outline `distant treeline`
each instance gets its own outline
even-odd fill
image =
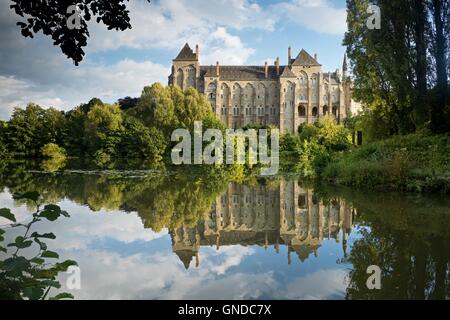
[[[90,157],[101,163],[105,163],[114,158],[136,158],[157,161],[162,159],[170,143],[170,134],[176,128],[191,128],[195,120],[201,120],[205,128],[210,127],[223,128],[223,124],[214,115],[207,100],[194,89],[183,91],[177,87],[165,87],[157,83],[143,89],[142,96],[138,99],[127,98],[120,101],[116,104],[107,104],[96,98],[67,112],[57,110],[53,108],[45,109],[35,104],[29,104],[25,109],[16,108],[8,121],[0,121],[0,158],[32,158],[51,157],[53,153],[62,153],[66,156],[73,157]]]

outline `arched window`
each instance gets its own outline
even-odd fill
[[[318,115],[318,108],[317,107],[313,107],[312,111],[312,115],[313,117],[317,117]]]
[[[298,197],[298,207],[301,208],[305,208],[306,206],[306,195],[304,194],[300,194]]]
[[[332,112],[335,117],[337,117],[338,113],[338,109],[335,105],[334,107],[333,105]]]
[[[327,106],[323,106],[323,113],[324,115],[328,114],[328,107]]]
[[[181,88],[183,88],[183,84],[184,80],[183,70],[180,68],[179,70],[178,68],[177,75],[177,80],[176,84]]]
[[[306,110],[305,106],[301,105],[298,108],[298,112],[300,117],[306,117]]]

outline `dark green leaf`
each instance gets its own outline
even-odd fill
[[[31,236],[31,237],[36,238],[43,238],[54,239],[57,237],[52,233],[48,233],[40,234],[36,232],[33,232]]]
[[[14,214],[11,213],[10,209],[5,208],[1,208],[3,209],[0,209],[0,217],[3,217],[11,221],[16,222],[16,218],[15,218]]]
[[[8,272],[11,272],[20,273],[25,270],[29,268],[30,264],[30,263],[26,258],[19,256],[18,257],[14,257],[6,259],[2,265],[2,269]]]
[[[69,299],[74,299],[74,296],[72,294],[68,293],[61,293],[55,296],[50,298],[50,300],[54,300]]]
[[[12,243],[8,244],[8,247],[10,247],[14,246],[20,249],[26,248],[31,246],[32,245],[32,241],[30,240],[26,240],[23,236],[19,236],[15,238],[15,243]]]
[[[36,300],[40,299],[43,295],[44,293],[44,287],[39,286],[37,287],[28,287],[23,289],[23,296],[30,299],[31,300]]]
[[[66,211],[62,211],[60,212],[61,214],[62,215],[66,217],[70,217],[69,213],[66,212]]]
[[[39,217],[45,218],[50,221],[55,221],[60,215],[60,213],[58,212],[53,211],[49,210],[45,210],[41,212],[40,211]]]
[[[59,258],[59,256],[56,252],[50,251],[47,250],[47,251],[42,252],[41,257],[44,258],[57,258],[55,259]]]
[[[47,287],[51,287],[60,288],[61,286],[61,285],[58,281],[54,280],[50,280],[49,279],[41,281],[41,284],[47,286]]]
[[[45,261],[45,260],[38,257],[36,257],[32,259],[31,258],[30,262],[40,265],[44,263]]]
[[[55,270],[60,271],[67,271],[67,269],[71,266],[78,266],[77,262],[72,260],[65,260],[64,262],[60,263],[56,263],[54,267]]]
[[[39,245],[41,250],[47,250],[47,247],[46,243],[43,242],[38,239],[40,238],[34,238],[34,241]]]
[[[5,248],[0,246],[0,251],[1,251],[5,253],[7,253],[7,249]]]

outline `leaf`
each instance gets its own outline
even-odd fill
[[[1,246],[0,247],[0,251],[5,252],[3,253],[7,253],[7,249]]]
[[[74,296],[72,294],[68,293],[61,293],[55,296],[50,298],[50,300],[54,300],[69,299],[74,299]]]
[[[52,233],[48,233],[40,234],[36,232],[33,232],[31,236],[31,237],[36,238],[43,238],[52,239],[56,239],[56,236]]]
[[[71,266],[78,266],[78,263],[76,261],[70,260],[65,260],[64,262],[60,263],[56,263],[54,267],[54,269],[61,272],[62,271],[67,271],[67,269]]]
[[[39,245],[41,250],[47,250],[47,247],[46,243],[43,242],[38,239],[40,238],[34,238],[34,241]]]
[[[2,269],[8,272],[20,273],[25,270],[29,268],[30,264],[30,263],[26,258],[19,256],[20,257],[15,257],[9,258],[4,261],[2,265]]]
[[[61,286],[61,285],[58,281],[54,280],[46,279],[48,280],[44,280],[40,282],[41,284],[46,286],[49,287],[60,288]]]
[[[31,300],[37,300],[41,298],[43,296],[44,292],[44,287],[27,287],[23,289],[23,295]]]
[[[12,247],[14,246],[20,249],[26,248],[31,246],[33,242],[30,240],[26,240],[23,236],[19,236],[17,237],[16,238],[14,243],[12,243],[8,244],[8,247]]]
[[[50,221],[55,221],[61,214],[61,210],[59,206],[50,204],[45,206],[43,211],[39,214],[39,217],[42,217],[47,219]]]
[[[36,202],[37,202],[38,198],[39,200],[40,195],[38,192],[34,191],[30,192],[28,192],[21,194],[23,193],[14,193],[13,198],[16,200],[27,199],[32,200]]]
[[[40,265],[41,265],[46,262],[45,261],[45,260],[38,257],[36,257],[32,259],[31,258],[30,262]]]
[[[54,258],[58,259],[59,257],[59,255],[55,252],[47,250],[43,252],[42,251],[41,257],[44,258]]]
[[[2,208],[1,210],[0,208],[0,217],[3,217],[11,221],[16,222],[16,218],[15,218],[14,214],[11,213],[10,209],[6,208]]]

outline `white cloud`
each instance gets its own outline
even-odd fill
[[[320,33],[341,35],[347,30],[346,21],[346,8],[336,8],[331,5],[328,0],[293,0],[289,2],[284,2],[274,5],[273,9],[291,22],[309,29]]]

